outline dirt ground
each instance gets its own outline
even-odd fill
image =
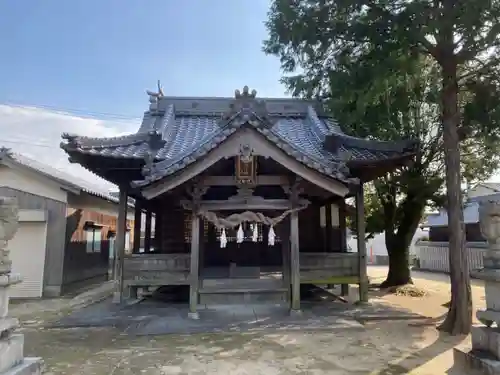
[[[305,332],[247,333],[147,336],[135,337],[110,329],[71,329],[59,330],[43,328],[43,321],[55,318],[52,312],[31,320],[24,314],[25,355],[43,357],[46,367],[45,373],[55,375],[69,374],[74,375],[185,374],[250,374],[254,375],[295,374],[327,375],[342,374],[382,374],[387,375],[406,374],[435,375],[446,374],[461,375],[465,373],[452,367],[452,348],[458,345],[466,345],[469,339],[462,337],[451,337],[439,334],[432,324],[426,326],[425,321],[398,321],[382,320],[367,322],[365,331]],[[419,298],[371,295],[373,299],[381,300],[430,317],[438,317],[447,311],[442,305],[449,300],[447,276],[415,273],[415,283],[429,291],[429,296]],[[481,284],[473,286],[474,307],[481,307],[484,303]],[[384,275],[385,268],[370,267],[369,274],[375,281]]]

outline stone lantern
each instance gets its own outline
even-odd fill
[[[473,326],[471,331],[472,339],[472,350],[466,352],[459,349],[455,348],[454,353],[455,362],[461,364],[470,369],[479,370],[485,374],[500,374],[500,202],[492,201],[480,202],[479,212],[481,233],[488,243],[486,254],[484,255],[483,268],[472,273],[474,277],[484,280],[486,304],[486,310],[477,311],[476,315],[478,319],[485,326]],[[496,323],[496,327],[492,327],[493,323]]]
[[[11,273],[11,261],[9,258],[8,243],[14,236],[18,229],[18,207],[16,199],[5,197],[0,197],[0,374],[33,375],[41,374],[42,360],[39,358],[24,358],[24,334],[14,332],[19,324],[18,320],[14,318],[8,317],[9,297],[9,291],[10,287],[22,281],[20,275]]]

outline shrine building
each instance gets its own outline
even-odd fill
[[[137,289],[173,285],[189,285],[189,316],[196,319],[199,304],[255,301],[287,304],[292,313],[300,311],[300,284],[341,284],[345,294],[348,284],[359,284],[360,301],[368,301],[368,287],[363,196],[363,185],[411,161],[417,152],[417,143],[413,141],[387,142],[357,138],[345,134],[335,119],[325,112],[319,102],[285,98],[260,98],[245,86],[242,91],[236,90],[233,97],[167,97],[158,87],[158,92],[148,92],[150,104],[136,133],[112,138],[92,138],[64,133],[61,147],[69,154],[69,159],[119,187],[120,210],[115,246],[117,257],[115,262],[116,302],[137,297]],[[346,199],[354,196],[358,247],[358,253],[347,252],[346,240]],[[133,254],[125,254],[126,211],[128,198],[135,199],[136,213]],[[139,253],[141,212],[146,213],[144,251]],[[154,214],[154,229],[151,218]]]

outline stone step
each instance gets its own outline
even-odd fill
[[[240,304],[259,303],[263,302],[268,303],[282,303],[287,301],[288,290],[285,288],[225,288],[208,287],[200,289],[200,304],[208,305],[217,304]]]
[[[249,288],[270,289],[282,287],[282,279],[270,279],[248,278],[215,278],[213,279],[202,279],[202,288],[214,287],[221,288]]]
[[[13,334],[5,338],[0,339],[0,374],[3,374],[11,369],[23,361],[24,355],[23,347],[24,345],[24,334]]]
[[[43,362],[42,358],[30,357],[25,358],[19,363],[6,372],[2,373],[2,375],[41,375],[43,368]]]
[[[491,354],[483,351],[469,350],[469,348],[454,348],[453,351],[454,365],[459,368],[468,370],[468,374],[474,375],[472,374],[496,375],[500,375],[500,361],[496,360]]]

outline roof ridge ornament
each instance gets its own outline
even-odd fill
[[[250,92],[249,93],[249,88],[246,84],[243,88],[243,93],[241,93],[237,88],[235,91],[235,99],[246,99],[244,98],[254,99],[256,98],[257,92],[255,89]]]
[[[246,123],[257,128],[262,127],[269,127],[273,125],[268,113],[265,101],[256,99],[257,94],[256,90],[250,90],[248,86],[244,85],[242,92],[237,89],[235,92],[234,98],[229,106],[229,110],[222,115],[222,119],[221,126],[225,126],[229,123],[234,127],[239,127]]]
[[[4,157],[8,157],[9,158],[13,157],[13,154],[12,149],[4,146],[0,147],[0,159]]]
[[[152,173],[154,167],[153,165],[158,152],[163,148],[166,142],[158,132],[154,130],[148,132],[148,137],[147,141],[148,149],[145,154],[144,157],[145,164],[143,168],[143,176],[147,179],[149,179]]]
[[[158,80],[157,83],[157,92],[152,91],[150,90],[146,90],[147,95],[149,95],[150,109],[152,111],[157,111],[158,109],[158,103],[160,98],[164,97],[163,88],[162,88],[160,80]]]

